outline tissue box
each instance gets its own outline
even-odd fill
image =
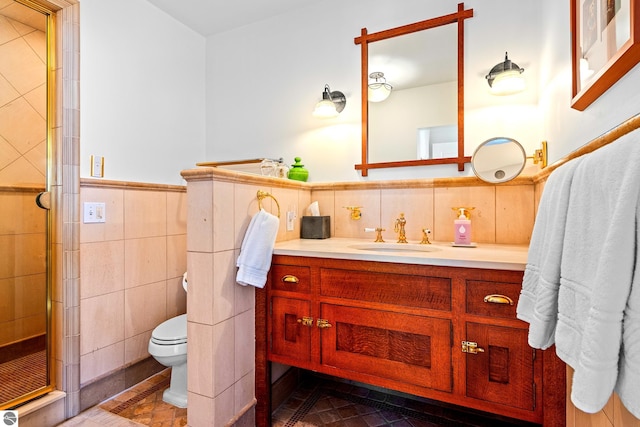
[[[303,216],[301,223],[301,238],[306,239],[324,239],[330,237],[330,216]]]

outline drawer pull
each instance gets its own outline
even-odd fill
[[[493,294],[489,295],[484,296],[484,302],[488,303],[499,304],[503,304],[514,305],[513,300],[510,298],[506,296],[497,294]]]
[[[304,326],[312,327],[313,325],[313,318],[311,317],[306,317],[306,316],[299,319],[297,319],[297,322]]]
[[[468,353],[473,354],[482,353],[486,350],[480,347],[479,348],[476,342],[464,341],[462,341],[462,352],[464,353]]]
[[[281,281],[285,283],[291,283],[295,284],[299,283],[299,279],[296,276],[292,275],[286,275],[282,277]]]
[[[327,319],[318,319],[317,322],[317,327],[320,328],[324,329],[325,328],[331,328],[332,326]]]

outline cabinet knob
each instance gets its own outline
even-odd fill
[[[313,319],[314,318],[305,316],[306,317],[304,317],[297,319],[297,322],[304,326],[312,327],[313,325]]]
[[[320,328],[324,329],[325,328],[331,328],[332,326],[327,319],[318,319],[317,322],[317,327]]]
[[[510,298],[504,295],[496,294],[492,294],[490,295],[486,295],[484,298],[484,302],[488,303],[499,304],[503,304],[514,305],[513,300]]]
[[[286,275],[282,277],[281,281],[284,283],[291,283],[295,284],[299,283],[299,280],[296,276],[292,275]]]

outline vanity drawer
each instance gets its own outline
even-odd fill
[[[274,264],[271,268],[271,286],[273,290],[277,290],[293,292],[310,293],[311,288],[310,283],[310,268],[304,266],[288,265]]]
[[[451,311],[451,278],[432,277],[428,276],[339,269],[321,268],[320,273],[321,296],[332,297],[377,303],[392,304],[398,306],[421,308],[446,311]]]
[[[466,312],[470,314],[493,317],[498,317],[516,319],[516,309],[521,288],[521,283],[496,282],[484,281],[468,280],[466,287]]]

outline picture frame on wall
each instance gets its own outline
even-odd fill
[[[640,61],[640,0],[570,0],[571,10],[572,66],[572,108],[583,111],[612,86]]]

